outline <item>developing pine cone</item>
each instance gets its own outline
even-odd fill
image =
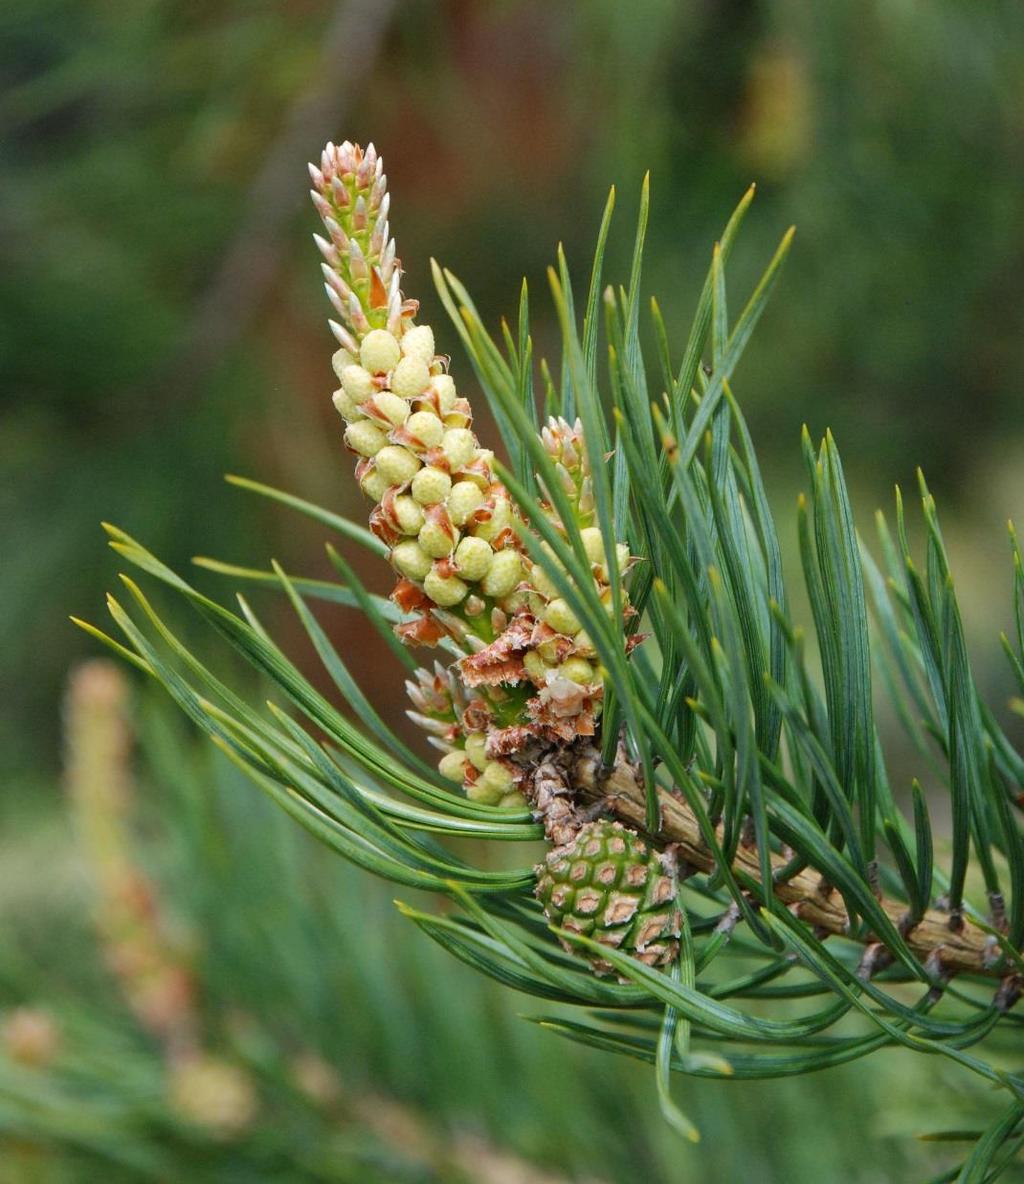
[[[682,919],[677,904],[677,876],[670,858],[650,848],[640,836],[617,821],[597,820],[585,824],[571,843],[552,849],[537,870],[536,892],[552,925],[591,938],[602,945],[628,953],[653,968],[670,965],[678,955]],[[586,955],[599,975],[614,974],[613,965],[596,953]],[[575,952],[570,944],[562,942],[567,950]]]

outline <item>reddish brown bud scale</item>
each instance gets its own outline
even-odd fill
[[[371,512],[369,518],[369,528],[373,534],[388,546],[392,546],[399,541],[401,535],[391,522],[381,506],[376,506]]]
[[[451,468],[447,458],[442,448],[438,447],[434,447],[426,450],[422,453],[422,457],[426,465],[451,473]]]

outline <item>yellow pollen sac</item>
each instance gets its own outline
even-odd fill
[[[512,512],[509,503],[503,498],[497,498],[491,516],[488,520],[479,523],[472,529],[475,535],[489,542],[494,542],[498,535],[510,526],[512,521]]]
[[[544,614],[544,619],[547,624],[558,633],[573,635],[579,632],[582,626],[564,599],[556,598],[548,604]]]
[[[429,366],[433,361],[435,349],[434,335],[430,326],[422,325],[408,329],[400,339],[400,347],[404,356],[417,359]]]
[[[368,420],[361,420],[348,425],[344,434],[345,441],[349,448],[363,456],[373,457],[386,445],[387,440],[383,431]]]
[[[560,640],[556,638],[552,638],[547,641],[541,642],[537,647],[537,652],[544,661],[550,666],[555,666],[559,660],[559,655],[562,648],[562,644]]]
[[[510,617],[530,605],[527,593],[522,589],[517,588],[507,596],[500,598],[497,605]]]
[[[469,518],[483,503],[484,495],[477,485],[469,481],[461,481],[454,484],[447,501],[448,512],[453,523],[458,526],[463,526]]]
[[[533,682],[541,686],[545,685],[547,673],[551,668],[537,651],[531,650],[524,655],[523,662],[524,668]]]
[[[400,360],[401,353],[398,341],[391,333],[383,329],[375,329],[368,332],[360,347],[360,360],[364,368],[372,374],[381,374],[392,370]]]
[[[593,667],[583,659],[576,657],[572,657],[563,662],[557,669],[558,676],[572,682],[582,685],[589,685],[596,681]]]
[[[564,572],[564,565],[549,543],[543,542],[540,547],[544,553],[549,559],[551,564],[559,570]]]
[[[433,568],[422,581],[425,594],[440,607],[453,607],[461,602],[468,593],[468,586],[461,580],[456,577],[444,577],[439,575]]]
[[[540,564],[534,563],[530,569],[530,578],[532,583],[538,592],[544,597],[551,599],[558,597],[558,591]]]
[[[348,394],[342,386],[332,394],[332,402],[339,414],[348,422],[353,422],[365,417],[359,406]]]
[[[467,580],[475,582],[483,578],[491,566],[493,553],[490,545],[483,540],[471,536],[462,539],[455,552],[455,560],[461,577]]]
[[[428,368],[425,362],[415,357],[404,357],[395,366],[391,376],[390,385],[392,390],[395,394],[408,399],[413,398],[421,394],[428,384],[430,377]]]
[[[423,581],[431,573],[432,561],[416,540],[407,540],[399,543],[392,549],[390,557],[392,563],[403,575],[412,580]]]
[[[615,546],[617,567],[620,573],[624,570],[630,558],[628,545],[619,543]],[[603,582],[608,583],[610,578],[607,564],[602,563],[601,567],[599,568],[598,575]]]
[[[394,517],[400,531],[407,535],[416,535],[422,526],[424,521],[423,511],[413,498],[407,495],[401,495],[394,499],[393,507]]]
[[[519,554],[513,550],[507,550],[495,554],[490,567],[481,584],[481,588],[485,595],[496,598],[508,595],[518,583],[522,574],[522,566]]]
[[[388,488],[388,484],[375,465],[366,471],[360,481],[360,487],[364,494],[372,500],[378,502],[382,499]]]
[[[465,750],[466,755],[475,768],[482,772],[487,767],[488,759],[484,754],[486,736],[482,731],[468,734],[466,739]]]
[[[576,654],[582,657],[591,658],[596,655],[596,649],[590,636],[585,630],[582,630],[574,636],[574,643]]]
[[[386,445],[376,456],[376,467],[389,485],[403,485],[411,481],[421,468],[421,462],[410,450],[398,445]]]
[[[457,394],[454,380],[447,374],[433,375],[429,384],[437,394],[441,411],[444,415],[451,410],[457,398]]]
[[[349,351],[343,348],[339,348],[332,356],[332,369],[340,382],[342,379],[344,370],[348,366],[354,364],[355,359]]]
[[[475,783],[466,787],[466,795],[468,799],[480,804],[491,805],[497,805],[500,800],[500,791],[495,790],[480,777]]]
[[[441,444],[442,449],[451,470],[455,472],[461,469],[472,460],[476,452],[476,442],[472,432],[465,428],[453,428],[445,432]]]
[[[453,781],[460,783],[464,780],[467,763],[464,752],[460,750],[455,750],[445,754],[438,763],[438,769],[442,776]]]
[[[405,425],[409,433],[422,443],[423,447],[427,449],[434,448],[441,444],[444,433],[444,426],[440,418],[430,411],[419,411],[412,414]]]
[[[356,403],[362,403],[372,395],[375,389],[371,375],[363,366],[351,365],[345,368],[341,376],[342,385],[349,397]]]
[[[405,423],[409,416],[409,407],[405,400],[390,392],[386,391],[377,394],[373,399],[371,404],[380,414],[384,416],[393,427],[398,427]]]
[[[432,505],[445,501],[450,493],[452,485],[449,475],[437,468],[428,466],[420,470],[413,479],[412,486],[412,496],[422,505]]]
[[[581,539],[588,558],[592,564],[600,564],[604,562],[605,554],[603,537],[601,531],[598,527],[586,527],[580,531]]]
[[[447,529],[442,525],[427,519],[418,533],[419,545],[427,554],[436,559],[446,557],[451,554],[458,538],[458,532]]]
[[[461,475],[461,479],[475,482],[485,494],[495,478],[491,473],[475,463],[478,458],[478,450],[476,450],[472,458],[464,467],[464,471]],[[460,427],[454,427],[448,422],[453,417],[449,416],[446,421],[451,430],[460,430]]]
[[[471,421],[472,417],[464,408],[458,408],[457,403],[453,403],[451,410],[444,413],[444,421],[447,428],[459,428],[468,427]]]
[[[483,784],[500,797],[511,791],[514,785],[514,780],[512,775],[505,765],[497,761],[491,761],[486,766],[477,784]]]

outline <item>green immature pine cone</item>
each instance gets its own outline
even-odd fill
[[[593,939],[600,944],[626,953],[653,967],[666,967],[678,957],[682,918],[677,903],[678,876],[671,855],[652,850],[640,836],[617,821],[599,820],[585,823],[571,842],[552,849],[537,870],[536,894],[550,923],[557,928]],[[611,964],[598,954],[586,954],[596,973],[607,976],[615,972]],[[576,952],[570,942],[562,941],[568,951]]]

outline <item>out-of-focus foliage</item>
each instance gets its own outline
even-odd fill
[[[165,1180],[388,1181],[558,1184],[564,1174],[581,1181],[674,1181],[690,1170],[721,1180],[756,1178],[765,1182],[874,1181],[883,1160],[895,1178],[915,1177],[952,1158],[947,1147],[914,1146],[905,1133],[968,1117],[969,1099],[949,1088],[950,1105],[924,1102],[925,1074],[878,1062],[881,1078],[898,1071],[905,1087],[895,1112],[891,1080],[878,1092],[852,1089],[852,1067],[756,1092],[757,1084],[696,1082],[687,1103],[706,1135],[699,1149],[682,1144],[659,1115],[647,1069],[586,1051],[517,1020],[481,976],[458,964],[396,916],[387,891],[313,843],[207,744],[196,744],[156,688],[144,688],[135,713],[140,746],[130,765],[124,749],[91,764],[92,789],[77,774],[78,822],[32,836],[16,830],[0,850],[3,892],[0,896],[0,1160],[13,1183]],[[189,1117],[200,1087],[175,1068],[174,1049],[127,1004],[124,986],[141,967],[127,957],[124,925],[114,936],[104,924],[105,892],[124,870],[148,885],[151,927],[135,932],[134,948],[173,935],[178,959],[192,979],[192,1005],[163,1008],[162,1017],[196,1008],[203,1066],[217,1065],[215,1103]],[[23,861],[50,868],[48,877],[16,889]],[[870,1154],[846,1137],[851,1126],[871,1140]],[[102,943],[89,922],[98,911]],[[519,997],[528,1014],[538,1005]]]

